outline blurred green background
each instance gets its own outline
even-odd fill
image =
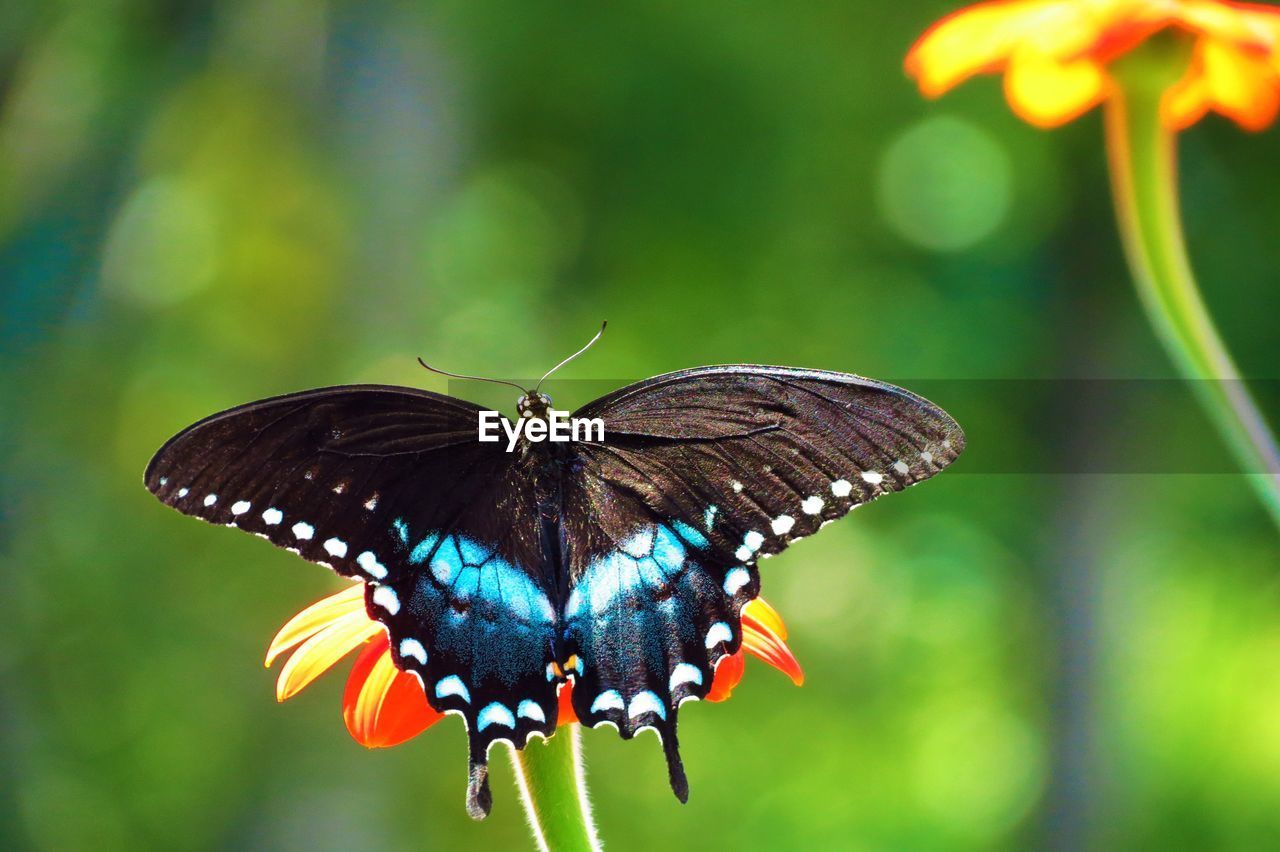
[[[453,848],[529,846],[508,766],[496,759],[494,815],[475,825],[464,814],[465,735],[454,718],[400,748],[369,753],[347,737],[339,711],[346,664],[282,707],[260,659],[275,629],[302,606],[339,586],[320,569],[254,539],[185,519],[157,503],[141,486],[143,465],[167,436],[208,413],[255,398],[321,385],[370,381],[446,389],[413,362],[420,353],[446,368],[505,377],[537,376],[610,319],[605,341],[564,376],[624,381],[701,363],[774,362],[930,382],[935,401],[957,412],[975,450],[1084,454],[1139,434],[1174,458],[1202,453],[1211,436],[1184,433],[1155,416],[1109,420],[1064,398],[1049,409],[966,404],[965,380],[1172,376],[1134,300],[1112,225],[1097,113],[1047,135],[1012,118],[991,79],[926,104],[900,72],[905,48],[949,3],[543,3],[255,1],[193,3],[8,1],[0,29],[0,848]],[[809,682],[800,690],[755,660],[729,703],[688,707],[680,729],[693,795],[683,808],[672,799],[654,740],[623,743],[607,729],[584,734],[597,815],[609,848],[1259,848],[1280,836],[1280,592],[1275,531],[1239,476],[988,474],[962,460],[938,480],[867,508],[765,566],[764,593],[785,615]],[[1246,375],[1276,378],[1280,209],[1275,132],[1252,137],[1213,117],[1184,135],[1183,167],[1189,236],[1210,304]],[[567,382],[556,402],[569,407],[587,401]]]

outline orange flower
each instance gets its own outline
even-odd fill
[[[292,697],[357,647],[364,645],[348,678],[343,700],[344,716],[348,730],[357,741],[369,748],[394,746],[412,738],[444,717],[429,706],[418,678],[395,667],[383,625],[366,616],[363,583],[357,583],[306,608],[284,625],[274,638],[265,657],[268,667],[283,653],[295,648],[279,674],[276,692],[279,702]],[[741,650],[719,660],[707,699],[714,702],[727,699],[744,674],[744,652],[751,653],[788,675],[798,686],[804,682],[802,670],[786,644],[786,627],[778,613],[760,597],[743,608],[741,621],[743,640]],[[559,725],[578,721],[571,706],[571,681],[561,687],[559,698]]]
[[[1262,130],[1274,120],[1280,107],[1280,7],[1209,0],[996,0],[964,8],[935,23],[913,46],[906,59],[906,69],[927,97],[937,97],[975,74],[1005,72],[1004,85],[1007,100],[1018,115],[1036,126],[1053,127],[1067,122],[1107,99],[1115,86],[1107,65],[1160,31],[1173,30],[1194,41],[1191,58],[1183,77],[1165,91],[1161,104],[1163,120],[1172,130],[1185,128],[1213,109],[1249,130]]]

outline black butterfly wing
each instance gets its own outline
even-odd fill
[[[753,571],[728,563],[711,548],[704,526],[694,526],[671,513],[657,513],[622,485],[620,473],[587,454],[577,477],[566,484],[564,524],[569,544],[566,554],[573,582],[564,609],[566,653],[575,661],[573,703],[578,719],[591,727],[611,723],[626,740],[647,728],[658,734],[667,757],[672,788],[682,802],[687,799],[687,786],[678,751],[676,716],[683,700],[703,698],[710,687],[717,660],[739,648],[738,611],[759,590]]]
[[[583,663],[574,691],[575,710],[586,724],[614,723],[626,737],[650,725],[664,738],[677,795],[684,793],[675,741],[676,716],[681,700],[705,696],[718,658],[740,647],[740,609],[760,592],[756,561],[774,554],[863,503],[932,476],[955,459],[965,444],[961,429],[944,411],[906,390],[848,374],[763,366],[724,366],[681,371],[629,386],[585,406],[574,416],[604,420],[604,442],[577,445],[582,471],[567,502],[568,539],[583,546],[569,557],[573,588],[565,613],[571,644]],[[621,604],[612,610],[589,605],[612,598]]]
[[[550,735],[557,721],[556,685],[549,675],[557,616],[544,579],[548,574],[537,505],[511,455],[498,444],[477,441],[479,407],[454,398],[414,389],[374,386],[351,386],[310,391],[256,402],[209,417],[173,437],[152,459],[145,476],[146,485],[160,500],[184,513],[248,531],[345,575],[365,581],[368,613],[387,627],[396,664],[418,675],[432,707],[464,716],[472,748],[468,806],[475,813],[488,810],[486,756],[490,746],[499,739],[523,746],[531,734]]]

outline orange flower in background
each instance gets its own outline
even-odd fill
[[[357,647],[364,645],[347,680],[342,709],[348,730],[357,741],[369,748],[390,747],[411,739],[444,717],[429,706],[418,678],[395,667],[384,628],[366,615],[363,583],[357,583],[304,609],[283,626],[274,638],[266,655],[268,667],[283,653],[295,648],[278,676],[276,693],[279,702],[294,696]],[[789,676],[798,686],[804,682],[802,670],[786,643],[786,627],[778,613],[760,597],[743,608],[741,623],[743,640],[741,650],[720,660],[706,699],[719,702],[728,698],[744,674],[746,653],[753,654]],[[559,725],[577,722],[571,703],[571,682],[561,688],[559,698]]]
[[[1042,128],[1061,125],[1108,99],[1115,85],[1107,65],[1161,31],[1171,30],[1195,41],[1185,75],[1165,91],[1161,106],[1163,122],[1172,129],[1183,129],[1213,110],[1230,118],[1247,130],[1260,130],[1271,124],[1280,109],[1280,7],[1209,0],[997,0],[967,7],[937,22],[917,42],[906,57],[906,69],[927,97],[937,97],[975,74],[1004,72],[1005,97],[1018,116]]]

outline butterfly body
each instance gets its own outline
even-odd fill
[[[366,611],[386,627],[396,665],[417,676],[432,707],[465,718],[471,751],[468,805],[474,816],[488,812],[487,753],[500,740],[521,749],[531,737],[555,732],[559,691],[571,681],[574,712],[586,726],[613,725],[625,739],[651,728],[662,741],[676,796],[688,795],[675,732],[681,704],[708,694],[718,661],[741,646],[740,611],[760,591],[759,560],[775,554],[862,503],[930,477],[963,449],[963,432],[942,410],[904,390],[844,373],[737,365],[680,371],[629,386],[586,405],[574,416],[602,420],[605,434],[597,440],[485,443],[476,436],[480,408],[459,399],[414,389],[377,386],[335,387],[268,399],[217,414],[179,433],[155,455],[145,483],[162,501],[187,514],[249,531],[366,584]],[[523,420],[549,420],[550,399],[531,391],[516,405]]]

